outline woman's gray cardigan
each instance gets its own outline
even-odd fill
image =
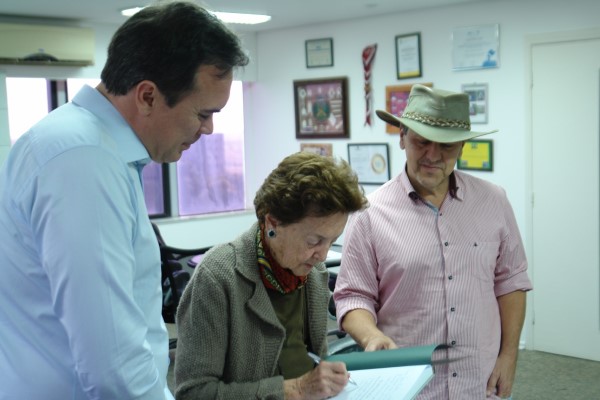
[[[256,232],[258,226],[256,222],[249,230],[230,243],[216,246],[205,255],[185,290],[177,311],[177,320],[178,339],[175,362],[176,399],[210,399],[284,399],[282,376],[277,375],[277,364],[285,337],[285,330],[276,315],[257,267]],[[322,356],[326,353],[327,309],[330,293],[327,285],[328,275],[323,263],[315,266],[309,275],[306,287],[307,292],[310,342],[308,349]]]

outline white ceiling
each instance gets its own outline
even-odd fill
[[[272,15],[272,20],[266,23],[252,26],[236,25],[234,30],[243,31],[256,31],[277,29],[366,17],[424,8],[473,2],[495,1],[493,0],[211,0],[197,2],[214,11],[233,12],[240,12]],[[147,0],[0,0],[0,20],[6,21],[39,18],[48,18],[66,20],[75,20],[98,23],[120,24],[126,20],[120,13],[121,9],[149,4]]]

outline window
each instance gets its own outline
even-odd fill
[[[185,216],[218,212],[240,210],[245,208],[244,175],[243,159],[244,155],[243,90],[242,83],[238,81],[233,83],[229,100],[227,104],[221,111],[213,115],[214,129],[212,135],[204,136],[188,150],[184,152],[177,164],[178,198],[179,215]]]
[[[214,134],[204,136],[189,149],[175,165],[162,165],[152,162],[143,169],[144,196],[150,217],[165,217],[177,215],[187,216],[201,214],[241,210],[245,208],[243,87],[242,82],[237,81],[232,84],[230,98],[225,108],[213,116]],[[53,81],[40,78],[6,78],[10,135],[12,144],[32,126],[49,112],[57,96],[55,91],[65,87],[64,81]],[[101,80],[76,78],[66,80],[66,100],[70,101],[85,84],[95,87]],[[169,174],[176,174],[177,178],[174,183],[169,178]],[[172,207],[171,200],[175,202],[176,207]]]
[[[19,137],[29,129],[49,112],[48,80],[42,78],[7,78],[6,83],[7,99],[9,105],[8,109],[9,131],[11,144],[14,144]]]

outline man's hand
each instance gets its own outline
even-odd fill
[[[513,383],[515,377],[517,358],[511,356],[499,355],[494,368],[490,377],[488,380],[486,394],[488,397],[494,394],[501,398],[507,398],[511,396]]]
[[[372,351],[388,349],[396,349],[397,345],[393,342],[391,338],[383,335],[379,335],[368,339],[366,342],[365,351]]]

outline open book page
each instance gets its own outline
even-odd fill
[[[366,400],[371,399],[408,400],[412,399],[420,392],[433,376],[433,370],[431,365],[419,365],[413,366],[367,369],[352,371],[351,376],[356,385],[349,383],[343,391],[338,395],[332,398],[338,400]]]

